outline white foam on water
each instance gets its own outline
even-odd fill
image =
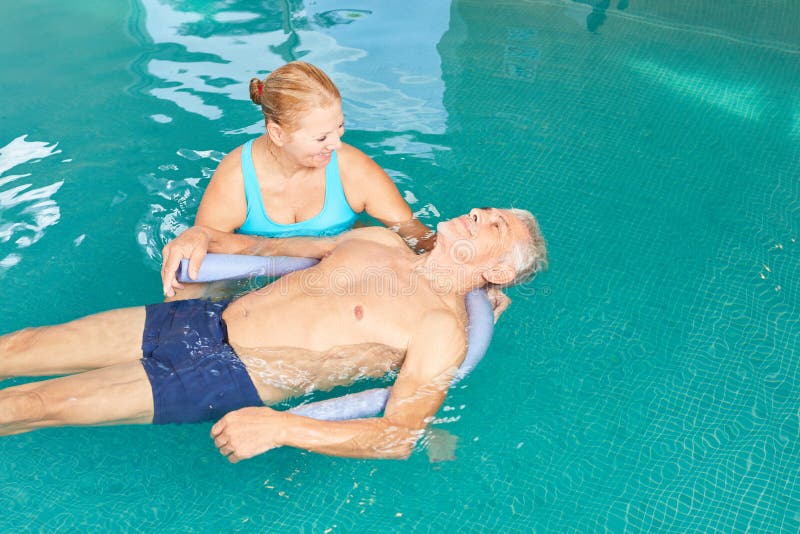
[[[172,118],[166,115],[162,114],[155,114],[150,117],[153,121],[158,123],[165,124],[172,122],[173,120]]]
[[[244,11],[229,11],[227,12],[221,12],[213,15],[214,20],[221,23],[228,22],[239,22],[237,23],[245,22],[257,19],[261,17],[262,14]]]

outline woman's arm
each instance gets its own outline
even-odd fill
[[[435,242],[435,232],[413,216],[412,211],[389,176],[374,161],[361,151],[344,143],[339,151],[340,172],[347,199],[354,211],[363,211],[403,237],[409,246],[419,252],[431,250]]]
[[[243,237],[233,233],[245,221],[247,208],[241,169],[241,146],[225,156],[214,173],[203,195],[195,220],[195,226],[176,237],[163,248],[161,276],[164,295],[169,299],[176,298],[176,289],[184,289],[174,276],[181,259],[188,258],[190,265],[190,272],[196,272],[207,252],[232,253],[253,244],[241,239]],[[205,287],[197,285],[187,294],[185,289],[178,298],[190,298],[200,296]],[[198,225],[217,231],[213,243],[205,233],[195,230]]]
[[[392,224],[382,220],[391,229],[399,234],[405,241],[408,245],[418,253],[427,252],[434,248],[436,240],[436,232],[417,219],[412,217],[410,220]]]

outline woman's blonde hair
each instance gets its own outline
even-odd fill
[[[266,123],[273,122],[284,128],[292,129],[301,114],[314,108],[325,107],[341,99],[338,89],[328,76],[320,69],[311,64],[300,61],[293,61],[274,70],[263,81],[256,78],[251,79],[249,87],[251,100],[261,106]]]

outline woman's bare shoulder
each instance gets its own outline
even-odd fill
[[[241,159],[242,151],[242,146],[239,146],[224,156],[214,173],[211,181],[226,182],[234,180],[240,182],[242,181]]]
[[[365,211],[371,216],[379,220],[385,224],[389,222],[393,223],[410,219],[412,214],[410,209],[393,182],[386,172],[374,161],[360,150],[344,143],[338,153],[340,162],[339,167],[343,186],[348,200],[355,211]]]
[[[243,182],[243,174],[241,168],[241,159],[242,147],[240,146],[228,153],[222,160],[215,171],[204,193],[194,223],[207,225],[219,230],[228,231],[239,227],[245,220],[247,206]]]
[[[383,174],[383,170],[367,155],[362,151],[354,146],[343,143],[337,151],[337,157],[339,161],[340,171],[356,176],[363,175],[364,171],[377,172]]]

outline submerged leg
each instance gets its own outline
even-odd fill
[[[92,315],[59,325],[25,329],[0,337],[0,380],[13,376],[40,376],[75,373],[139,359],[142,355],[141,345],[145,316],[145,307],[138,307],[113,310]]]
[[[146,372],[139,361],[123,363],[75,375],[21,385],[0,390],[0,436],[20,433],[46,427],[65,426],[86,426],[128,424],[150,424],[153,418],[153,402],[152,391]]]

